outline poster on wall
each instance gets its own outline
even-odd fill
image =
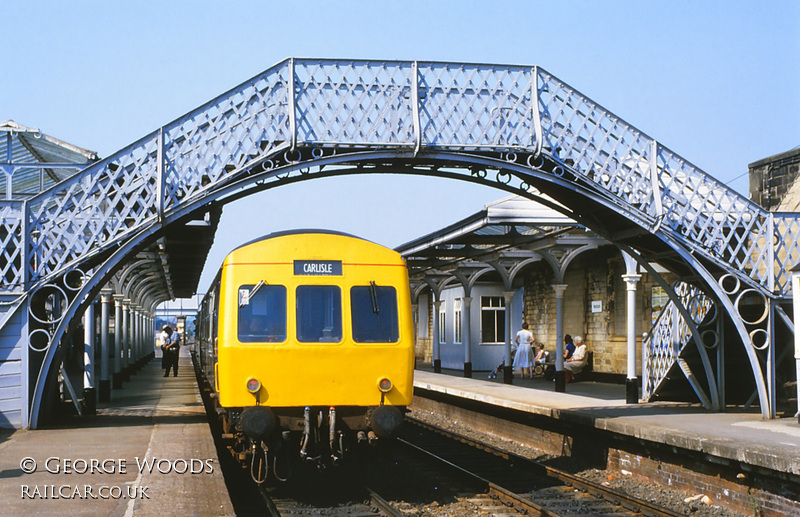
[[[652,310],[651,315],[651,326],[654,326],[661,312],[668,302],[669,298],[665,290],[659,286],[654,286],[651,291],[651,306]]]

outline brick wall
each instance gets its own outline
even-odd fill
[[[711,499],[713,504],[750,515],[756,515],[762,517],[782,517],[792,515],[800,515],[800,502],[715,476],[695,471],[670,463],[636,455],[617,449],[608,449],[608,468],[612,470],[626,470],[636,477],[642,478],[661,485],[706,495]],[[745,481],[747,476],[743,474]]]
[[[554,456],[571,456],[573,452],[573,438],[564,434],[543,429],[480,412],[474,411],[420,396],[415,396],[412,407],[412,412],[418,410],[431,412],[442,418],[452,422],[466,422],[470,430],[474,432],[480,432],[499,439],[509,441],[522,446],[526,446]]]

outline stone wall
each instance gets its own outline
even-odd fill
[[[618,248],[611,246],[605,246],[595,250],[588,251],[579,256],[569,265],[563,282],[567,285],[564,302],[564,333],[583,336],[589,349],[593,351],[594,372],[622,375],[627,374],[627,338],[626,334],[627,300],[627,286],[621,277],[626,273],[625,265]],[[556,301],[554,288],[555,277],[551,267],[542,260],[533,264],[524,270],[521,276],[524,290],[522,319],[528,323],[537,343],[543,343],[546,349],[554,352],[556,348]],[[637,309],[637,342],[636,353],[637,375],[641,374],[641,349],[642,333],[650,331],[653,312],[653,288],[658,286],[655,279],[643,273],[637,287],[636,303]],[[415,356],[418,364],[432,364],[432,342],[434,314],[432,302],[421,305],[427,313],[427,338],[417,337]],[[662,275],[668,283],[674,282],[675,276],[662,271]],[[593,313],[592,302],[600,303],[600,310]],[[517,331],[512,328],[512,335]]]
[[[627,293],[626,283],[621,278],[626,272],[625,265],[618,248],[608,246],[586,252],[572,261],[565,275],[564,333],[583,336],[589,349],[593,351],[594,371],[612,374],[627,374],[627,368]],[[532,265],[524,271],[524,310],[523,319],[530,325],[538,343],[544,343],[546,350],[556,350],[556,304],[555,293],[552,286],[555,282],[554,274],[549,266],[541,262]],[[657,286],[656,280],[643,273],[637,288],[636,302],[637,308],[637,376],[641,371],[641,344],[642,334],[650,330],[653,310],[652,303],[652,288]],[[600,310],[593,313],[592,302],[599,302]],[[665,274],[666,281],[671,282],[674,276]]]
[[[800,207],[800,183],[796,182],[800,172],[800,148],[762,159],[749,165],[749,187],[751,200],[772,211],[798,211]]]

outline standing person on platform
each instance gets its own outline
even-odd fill
[[[515,341],[518,346],[512,367],[521,369],[521,377],[525,378],[525,369],[527,369],[530,378],[533,378],[534,354],[532,346],[534,340],[534,336],[528,329],[528,324],[523,322],[522,328],[515,337]]]
[[[159,336],[160,347],[162,351],[162,369],[167,369],[170,363],[170,360],[168,352],[168,346],[171,340],[171,336],[172,330],[168,325],[164,325],[161,332]]]
[[[167,326],[167,331],[168,335],[167,339],[162,346],[164,349],[164,354],[167,359],[166,360],[165,372],[164,377],[168,377],[169,375],[170,368],[172,368],[174,377],[177,377],[178,373],[178,358],[180,345],[179,340],[179,334]]]

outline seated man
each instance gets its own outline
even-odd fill
[[[575,336],[573,339],[575,346],[575,350],[571,357],[565,360],[564,364],[565,378],[566,382],[573,382],[575,374],[580,373],[586,365],[588,360],[587,349],[580,336]]]

